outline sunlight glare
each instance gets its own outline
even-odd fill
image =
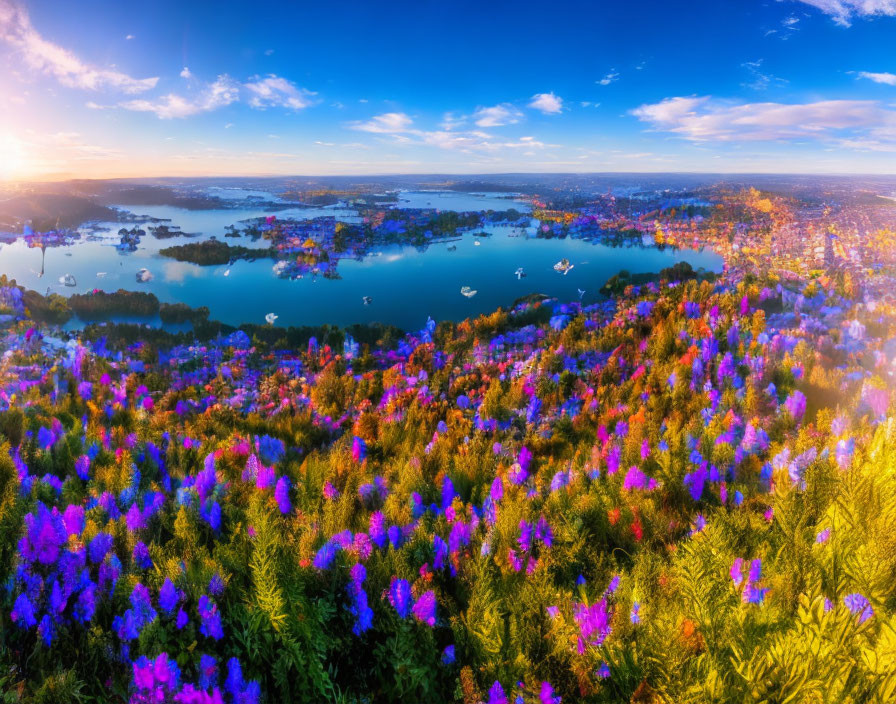
[[[0,180],[9,180],[22,176],[26,168],[27,160],[21,142],[12,135],[8,134],[0,134]]]

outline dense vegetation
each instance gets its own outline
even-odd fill
[[[590,306],[533,298],[473,321],[433,323],[405,337],[386,329],[308,333],[265,326],[172,345],[108,336],[96,325],[77,340],[57,339],[32,321],[18,286],[0,286],[0,582],[0,689],[8,701],[251,702],[321,701],[506,702],[889,702],[896,699],[896,430],[892,415],[893,306],[869,299],[843,270],[802,279],[736,260],[718,282],[684,277],[623,287],[614,299]]]
[[[209,239],[209,240],[164,248],[159,251],[160,255],[184,262],[188,262],[200,265],[222,265],[234,262],[238,259],[248,259],[252,260],[274,256],[273,250],[253,248],[231,245],[219,240]]]

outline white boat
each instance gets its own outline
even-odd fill
[[[136,274],[136,279],[138,283],[145,283],[150,281],[154,278],[152,274],[147,268],[141,268]]]
[[[75,277],[72,274],[68,273],[63,276],[59,278],[59,283],[65,286],[70,287],[75,287],[77,284]]]
[[[461,288],[461,294],[468,298],[471,298],[476,295],[478,291],[473,289],[469,286],[465,286]]]
[[[565,275],[575,267],[571,264],[567,258],[563,258],[553,266],[554,270]]]
[[[369,296],[363,296],[362,299],[364,305],[370,305],[372,302],[372,298]]]
[[[514,272],[517,279],[519,280],[525,277],[526,275],[524,271],[523,267],[520,267]]]
[[[279,316],[273,313],[270,313],[266,314],[265,319],[268,324],[273,325],[278,318]]]

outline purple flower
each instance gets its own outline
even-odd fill
[[[434,553],[433,566],[434,570],[442,570],[446,565],[449,551],[447,543],[438,535],[433,535],[433,549]]]
[[[381,511],[375,511],[370,516],[368,526],[368,531],[370,539],[378,548],[382,549],[386,545],[387,537],[384,517]]]
[[[283,475],[278,481],[276,485],[274,495],[278,505],[281,514],[287,514],[291,512],[292,508],[291,502],[289,494],[291,485],[289,478]]]
[[[615,444],[609,451],[607,457],[607,475],[613,475],[619,470],[621,457],[621,448]]]
[[[495,681],[489,691],[489,695],[488,704],[509,704],[504,690],[499,681]]]
[[[81,455],[75,462],[75,469],[79,478],[85,481],[89,480],[90,463],[91,461],[89,455]]]
[[[744,589],[742,596],[742,601],[745,603],[759,604],[763,603],[765,595],[768,590],[764,588],[759,588],[752,584],[747,584]]]
[[[420,596],[414,605],[412,610],[415,618],[419,621],[432,627],[435,626],[436,618],[437,601],[433,591],[429,590]]]
[[[783,406],[793,417],[798,423],[803,417],[806,410],[806,399],[803,393],[795,389],[785,401]]]
[[[835,459],[839,467],[844,470],[848,468],[855,450],[855,438],[849,438],[847,439],[842,439],[837,442],[835,450]]]
[[[688,489],[692,499],[695,501],[699,501],[703,495],[705,483],[708,473],[704,462],[694,471],[685,475],[683,482]]]
[[[51,511],[43,503],[38,502],[36,514],[27,514],[24,519],[25,527],[25,533],[19,542],[19,552],[26,561],[36,561],[41,564],[48,565],[53,564],[58,560],[61,548],[67,539],[67,533],[64,521],[55,507]]]
[[[90,542],[88,548],[88,555],[92,563],[101,563],[112,548],[114,543],[113,537],[107,533],[98,533]]]
[[[518,539],[518,543],[521,551],[528,552],[532,549],[533,529],[533,525],[524,520],[521,520],[519,525],[520,531],[520,535]]]
[[[217,606],[208,596],[203,594],[199,600],[198,607],[198,611],[201,622],[200,627],[200,633],[215,640],[220,640],[224,635],[219,611]]]
[[[584,653],[586,644],[597,646],[601,645],[610,632],[610,616],[606,598],[601,600],[589,606],[581,603],[574,605],[574,617],[580,631],[578,647],[580,654]]]
[[[539,700],[541,704],[560,704],[561,700],[561,696],[555,696],[552,685],[548,682],[544,681],[541,686],[539,694]]]
[[[357,618],[352,630],[357,636],[368,630],[372,625],[373,613],[368,604],[367,595],[363,588],[363,583],[366,578],[366,570],[362,564],[356,563],[350,570],[351,581],[348,586],[349,595],[352,603],[348,611]]]
[[[735,587],[740,587],[743,581],[743,558],[736,558],[730,569],[729,573],[734,583]]]
[[[135,545],[132,556],[134,564],[140,569],[149,569],[153,565],[148,546],[140,540]]]
[[[17,598],[14,604],[10,616],[13,622],[23,628],[31,628],[37,624],[32,603],[23,592]]]
[[[129,599],[139,628],[155,620],[157,615],[152,605],[150,592],[146,586],[141,583],[136,583],[129,598]]]
[[[623,488],[628,491],[636,489],[648,489],[650,485],[650,480],[639,468],[632,466],[628,471],[624,479]]]
[[[202,654],[200,658],[199,671],[199,685],[201,689],[206,690],[210,689],[217,684],[217,662],[213,656],[206,654]]]
[[[870,618],[873,614],[873,610],[868,600],[861,593],[852,593],[844,597],[844,603],[851,612],[859,616],[859,624]]]
[[[273,484],[276,477],[276,471],[271,467],[260,465],[257,470],[256,477],[256,487],[260,490],[266,490]]]
[[[752,560],[749,571],[748,576],[748,582],[753,583],[758,582],[761,578],[761,567],[762,569],[761,559],[756,559]]]
[[[84,529],[85,521],[85,512],[83,507],[79,505],[71,504],[64,509],[63,518],[67,535],[72,536],[79,536]]]
[[[551,547],[553,539],[553,533],[549,524],[543,515],[541,515],[537,523],[535,529],[535,537],[546,547]]]
[[[133,503],[126,514],[126,526],[128,531],[132,532],[146,528],[147,523],[146,519],[136,503]]]
[[[501,477],[496,476],[491,485],[490,490],[490,497],[494,503],[500,502],[503,498],[504,492],[503,482]]]
[[[352,458],[355,463],[359,463],[364,460],[367,454],[367,446],[365,441],[361,438],[354,435],[352,447]]]
[[[82,590],[74,609],[74,616],[77,621],[83,624],[89,623],[92,619],[96,608],[96,586],[90,581],[87,586]]]
[[[413,599],[409,583],[406,580],[393,577],[390,585],[388,597],[391,604],[401,618],[405,620],[411,611]]]
[[[171,614],[177,606],[180,596],[177,589],[169,578],[166,577],[165,581],[159,592],[159,605],[163,612],[167,614]]]
[[[132,609],[127,609],[122,616],[116,616],[113,620],[113,628],[120,639],[127,642],[135,639],[139,637],[139,628],[138,621]]]

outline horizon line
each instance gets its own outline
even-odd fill
[[[313,179],[340,178],[406,178],[439,177],[466,178],[512,176],[651,176],[674,175],[705,176],[770,176],[793,177],[896,177],[896,172],[837,172],[731,171],[666,171],[509,171],[487,172],[385,172],[317,174],[283,173],[209,174],[125,176],[79,177],[68,174],[30,179],[0,179],[0,186],[80,182],[136,181],[151,179],[164,180],[201,179],[279,179],[302,178]]]

